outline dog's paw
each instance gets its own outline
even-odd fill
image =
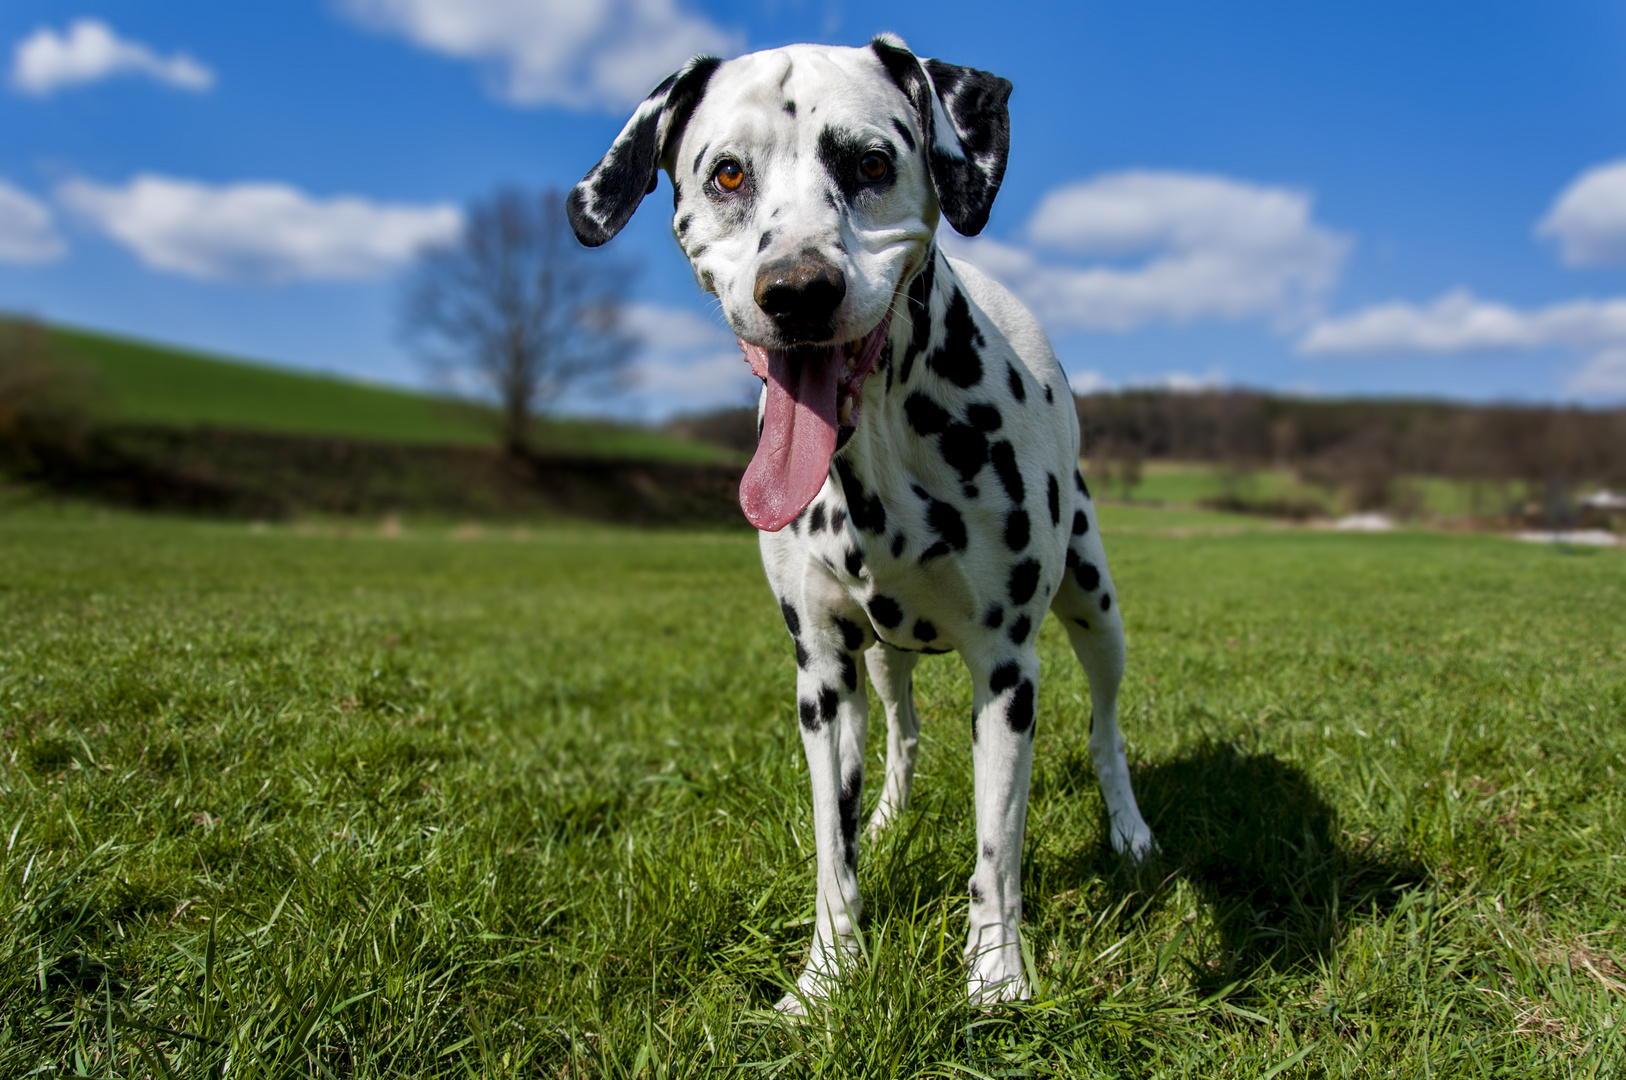
[[[1013,925],[988,925],[974,932],[966,951],[968,970],[968,997],[973,1004],[989,1006],[1001,1003],[1028,1000],[1032,997],[1024,966],[1019,933]]]
[[[1114,820],[1112,830],[1112,844],[1116,853],[1135,863],[1143,862],[1161,851],[1150,829],[1136,813],[1133,817],[1124,816]]]

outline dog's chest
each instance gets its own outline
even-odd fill
[[[884,640],[899,647],[927,651],[962,649],[971,641],[1024,618],[1036,626],[1057,585],[1065,552],[1064,509],[1071,518],[1072,444],[1064,435],[1073,419],[1059,414],[1053,389],[1017,356],[1003,335],[981,329],[966,311],[964,295],[951,285],[932,307],[937,317],[917,330],[918,347],[902,347],[866,383],[861,423],[833,460],[829,481],[780,542],[785,561],[829,576]]]

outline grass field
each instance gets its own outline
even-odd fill
[[[570,529],[510,531],[258,528],[17,507],[0,514],[0,955],[0,1076],[905,1076],[1452,1077],[1620,1075],[1626,1051],[1626,567],[1622,552],[1570,552],[1468,535],[1353,536],[1159,521],[1152,510],[1102,510],[1132,649],[1122,711],[1141,802],[1164,847],[1138,875],[1110,856],[1087,752],[1085,686],[1055,623],[1047,625],[1025,887],[1036,1002],[984,1014],[966,1007],[960,963],[972,836],[967,679],[951,657],[924,662],[915,681],[925,725],[916,804],[899,828],[861,860],[867,958],[821,1016],[797,1026],[766,1011],[795,971],[813,914],[808,796],[793,708],[791,650],[747,535]]]
[[[52,328],[51,342],[56,354],[93,372],[101,392],[95,408],[103,419],[178,427],[210,426],[289,434],[330,436],[394,442],[457,445],[496,445],[497,424],[489,411],[471,405],[399,389],[257,363],[228,359],[84,330]],[[538,450],[665,461],[716,461],[731,456],[713,446],[674,438],[645,429],[590,420],[564,418],[537,422],[534,430]]]

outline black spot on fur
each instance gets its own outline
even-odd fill
[[[832,512],[830,519],[830,528],[833,533],[839,533],[844,527],[847,515],[844,508],[838,508]]]
[[[845,200],[850,203],[887,189],[895,182],[895,173],[890,168],[882,179],[873,181],[866,179],[859,169],[859,162],[873,147],[871,141],[858,133],[844,128],[826,126],[821,130],[817,144],[817,156],[830,178],[840,189]],[[898,154],[888,145],[888,160],[895,160]]]
[[[1073,621],[1083,629],[1088,631],[1092,628],[1086,619],[1075,617]]]
[[[855,692],[857,688],[857,673],[856,664],[851,654],[846,652],[842,652],[838,654],[843,682],[849,692]]]
[[[1075,485],[1078,491],[1087,498],[1091,498],[1089,490],[1081,471],[1075,471]]]
[[[892,117],[890,121],[909,151],[914,151],[916,145],[914,136],[900,118],[896,117]]]
[[[989,449],[989,457],[1006,492],[1013,503],[1020,506],[1025,498],[1025,486],[1016,462],[1013,444],[1006,440],[1002,440],[993,444]]]
[[[895,559],[901,557],[905,544],[906,539],[904,534],[900,532],[894,536],[890,549],[892,557]]]
[[[1024,604],[1031,599],[1037,588],[1041,567],[1037,560],[1029,558],[1013,566],[1008,579],[1008,595],[1014,605]]]
[[[870,496],[849,463],[843,459],[837,459],[835,463],[854,525],[859,528],[878,535],[886,532],[886,511],[879,495]]]
[[[976,881],[972,880],[968,884],[969,895],[971,904],[981,904],[983,901],[983,897]]]
[[[821,721],[826,724],[835,720],[839,699],[838,691],[835,687],[827,686],[821,688],[818,701]]]
[[[963,517],[955,507],[948,503],[933,499],[928,503],[927,516],[927,525],[954,550],[964,550],[967,545],[967,532]]]
[[[1028,545],[1030,538],[1030,524],[1026,510],[1016,509],[1007,514],[1005,521],[1004,540],[1008,548],[1013,551],[1021,551]]]
[[[794,117],[796,114],[796,104],[792,101],[786,101],[783,106],[783,111],[788,115]]]
[[[1024,614],[1019,617],[1011,626],[1007,632],[1009,640],[1015,645],[1019,646],[1025,644],[1032,626],[1030,618]]]
[[[962,482],[969,482],[989,459],[989,448],[986,438],[981,431],[967,424],[952,421],[939,437],[939,449],[945,461],[959,472]]]
[[[1004,616],[1003,606],[995,604],[990,606],[984,616],[983,625],[991,629],[997,629],[1002,625]]]
[[[903,617],[902,609],[896,601],[889,597],[882,595],[877,595],[868,602],[868,610],[873,620],[882,627],[889,629],[894,629],[900,625]]]
[[[849,549],[846,553],[844,560],[844,565],[849,575],[856,578],[863,576],[864,563],[860,554],[856,549]]]
[[[801,627],[799,615],[793,606],[787,600],[781,599],[781,607],[782,615],[788,630],[793,637],[799,635]]]
[[[801,726],[806,730],[811,732],[818,731],[819,723],[816,703],[807,699],[803,699],[798,702],[798,707]]]
[[[766,250],[771,243],[773,238],[773,231],[770,229],[763,232],[760,237],[757,251],[760,253]]]
[[[907,299],[911,322],[910,342],[904,356],[899,374],[900,384],[906,385],[910,378],[915,360],[924,350],[931,331],[931,311],[930,302],[935,282],[935,268],[936,256],[934,247],[922,269],[911,282],[907,294]]]
[[[1013,661],[1007,661],[994,669],[990,675],[989,686],[991,692],[997,695],[1010,688],[1016,686],[1021,677],[1021,671],[1019,665]]]
[[[983,369],[979,349],[986,342],[976,326],[964,294],[955,288],[944,316],[945,337],[942,346],[934,352],[927,363],[931,369],[961,389],[973,387],[982,379]]]
[[[952,550],[947,542],[943,540],[938,540],[932,544],[921,554],[919,562],[923,564],[950,554]]]
[[[808,519],[808,529],[810,535],[822,531],[826,525],[825,508],[822,503],[816,503],[811,509]]]
[[[679,220],[677,224],[677,231],[679,235],[686,233],[692,223],[693,214],[685,214]]]
[[[950,414],[924,393],[917,391],[909,394],[904,403],[904,410],[911,427],[922,437],[941,434],[949,424]]]
[[[864,642],[864,633],[858,625],[840,616],[834,616],[832,622],[842,634],[844,647],[850,651],[858,650]]]
[[[979,430],[986,432],[999,429],[1002,424],[1002,417],[996,408],[991,405],[978,403],[968,406],[966,413],[967,422]]]
[[[1008,703],[1006,717],[1009,728],[1014,732],[1019,734],[1027,731],[1032,727],[1035,713],[1035,687],[1031,680],[1023,679]]]
[[[915,638],[923,642],[930,642],[936,639],[938,634],[933,624],[924,619],[916,619],[912,633]]]
[[[1100,574],[1098,568],[1088,561],[1080,561],[1074,571],[1075,580],[1080,588],[1088,592],[1094,592],[1100,585]]]
[[[808,654],[803,644],[799,638],[793,638],[796,662],[798,669],[806,669],[808,661]]]
[[[962,492],[965,498],[973,500],[979,496],[980,492],[976,485],[972,484],[964,484],[962,488]]]
[[[995,849],[993,845],[985,843],[982,847],[982,856],[989,859],[993,858],[995,854]]]
[[[1085,534],[1088,530],[1089,525],[1086,513],[1082,510],[1077,510],[1074,515],[1071,529],[1072,535],[1077,536]]]
[[[1110,594],[1103,592],[1100,602],[1100,608],[1102,612],[1106,612],[1110,610],[1112,602]]]
[[[1025,384],[1020,373],[1014,365],[1008,364],[1008,384],[1011,395],[1018,403],[1025,402],[1026,393]]]
[[[1047,475],[1047,497],[1052,525],[1056,526],[1060,524],[1060,514],[1059,485],[1056,477],[1053,473]]]
[[[1054,396],[1052,387],[1048,384],[1044,386],[1044,392],[1047,403],[1054,403]]]
[[[1065,565],[1068,569],[1072,569],[1078,566],[1081,560],[1079,554],[1073,549],[1069,547],[1065,553]]]
[[[862,792],[863,772],[861,766],[844,776],[838,806],[843,841],[845,860],[850,869],[856,867],[857,853],[858,818]]]

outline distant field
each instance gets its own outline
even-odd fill
[[[1348,512],[1337,492],[1302,481],[1292,469],[1262,469],[1236,473],[1218,465],[1193,462],[1158,462],[1144,463],[1140,482],[1128,493],[1133,500],[1195,507],[1200,501],[1232,495],[1251,503],[1279,502],[1313,504],[1332,515]],[[1401,477],[1397,482],[1397,498],[1402,502],[1410,492],[1417,510],[1427,516],[1444,518],[1501,514],[1516,486],[1504,490],[1489,484],[1481,484],[1476,494],[1474,483],[1437,477]],[[1085,463],[1093,485],[1110,497],[1122,498],[1125,494],[1120,483],[1103,479]]]
[[[431,1077],[520,1076],[1091,1077],[1620,1076],[1626,1053],[1626,553],[1561,551],[1475,535],[1342,536],[1135,506],[1102,510],[1132,650],[1121,707],[1138,789],[1164,854],[1137,877],[1110,855],[1087,748],[1086,686],[1055,623],[1047,623],[1024,897],[1038,1001],[987,1015],[966,1008],[960,964],[972,834],[967,678],[951,656],[923,662],[915,688],[925,722],[917,801],[896,832],[862,855],[867,960],[817,1021],[789,1025],[767,1012],[800,961],[813,911],[808,793],[792,697],[793,660],[750,535],[585,528],[381,531],[376,524],[248,527],[12,505],[0,523],[0,1075]]]
[[[99,408],[106,419],[184,427],[208,426],[292,434],[319,435],[394,442],[460,445],[495,445],[497,428],[488,409],[398,389],[203,354],[81,330],[54,328],[50,336],[59,353],[94,370],[105,392]],[[724,450],[636,428],[584,420],[560,420],[537,425],[538,449],[560,452],[673,461],[714,461],[730,457]]]

